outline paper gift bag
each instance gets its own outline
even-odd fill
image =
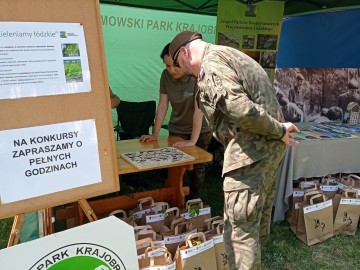
[[[151,225],[151,226],[155,232],[159,233],[164,223],[165,217],[165,211],[169,208],[169,204],[166,202],[158,202],[151,205],[149,213],[144,213],[141,218],[141,225]]]
[[[120,209],[118,210],[116,210],[110,213],[109,216],[115,216],[120,219],[122,220],[133,227],[137,225],[134,220],[134,219],[128,217],[125,211]]]
[[[317,190],[317,186],[315,182],[313,181],[302,181],[299,186],[301,187],[297,188],[294,188],[293,194],[289,197],[289,208],[287,212],[286,213],[286,218],[290,225],[290,228],[295,232],[297,225],[298,215],[298,211],[300,203],[302,202],[304,198],[305,190],[308,191]]]
[[[226,253],[225,246],[223,238],[224,220],[215,220],[213,224],[215,228],[216,233],[209,238],[206,239],[208,240],[213,239],[214,243],[215,252],[217,265],[217,269],[220,270],[230,270]]]
[[[166,227],[170,228],[173,221],[180,216],[180,211],[178,207],[172,207],[167,209],[164,214],[165,218],[164,219],[164,223],[163,223]]]
[[[144,254],[138,257],[139,269],[142,270],[175,270],[176,268],[175,262],[173,261],[170,252],[165,248],[167,247],[159,246],[154,246],[146,249]]]
[[[136,240],[136,244],[137,254],[139,256],[144,254],[146,249],[149,247],[153,247],[154,245],[153,240],[151,238],[147,237],[148,238],[139,239],[141,240]]]
[[[180,216],[182,216],[188,221],[192,223],[194,227],[199,229],[201,232],[203,225],[204,227],[204,221],[209,218],[211,217],[211,208],[208,206],[204,206],[204,205],[201,199],[195,199],[191,200],[186,201],[186,208],[181,211]]]
[[[356,189],[360,189],[360,177],[356,175],[352,174],[348,175],[348,176],[353,182],[353,187]]]
[[[354,180],[350,177],[346,176],[342,176],[339,181],[338,184],[339,188],[342,190],[349,189],[347,188],[352,188],[354,185]]]
[[[178,246],[180,242],[184,241],[185,237],[189,234],[197,232],[197,229],[192,227],[194,226],[189,222],[181,222],[175,226],[174,231],[171,231],[163,234],[163,238],[166,246],[170,253],[174,256]]]
[[[327,200],[323,194],[314,194],[310,199],[310,205],[306,205],[306,200],[301,204],[300,209],[299,215],[303,216],[305,228],[304,232],[298,225],[296,236],[302,241],[309,246],[323,241],[333,236],[333,207],[332,200]]]
[[[203,227],[199,229],[198,227],[198,232],[203,232],[208,240],[211,236],[216,234],[216,227],[223,223],[223,217],[217,216],[213,217],[212,217],[205,220],[204,223]]]
[[[360,211],[360,200],[358,197],[357,190],[353,189],[344,190],[344,197],[340,195],[336,195],[334,199],[334,211],[335,215],[334,226],[334,234],[338,234],[355,235],[357,228],[359,219]]]
[[[150,212],[151,205],[155,204],[154,203],[154,201],[152,197],[144,197],[146,198],[142,198],[137,201],[137,207],[133,209],[129,210],[129,216],[134,220],[136,224],[141,224],[141,219],[143,215]]]
[[[217,266],[215,252],[214,244],[213,240],[206,240],[205,236],[202,232],[198,232],[200,233],[189,234],[182,243],[180,243],[178,248],[174,259],[176,262],[176,270],[192,270],[196,269],[207,270],[218,270]]]
[[[153,241],[154,245],[165,245],[164,241],[163,240],[162,235],[158,234],[154,231],[150,225],[144,225],[140,226],[136,226],[134,227],[135,239],[137,241],[145,238],[149,238]]]
[[[338,192],[339,186],[338,188],[338,183],[336,178],[331,176],[332,175],[328,175],[324,177],[323,177],[320,184],[320,190],[322,190],[324,195],[329,199],[333,199],[334,197]]]
[[[290,225],[291,230],[295,233],[296,233],[296,231],[298,220],[300,204],[304,201],[304,194],[305,194],[304,190],[294,190],[290,199],[289,204],[289,208],[287,216],[287,219]]]
[[[322,194],[322,192],[323,191],[312,188],[310,189],[304,190],[303,202],[299,203],[296,207],[298,207],[297,212],[297,220],[296,225],[291,227],[291,228],[296,235],[299,235],[306,234],[306,229],[305,224],[304,213],[303,209],[305,206],[310,205],[310,199],[314,196],[320,194]]]

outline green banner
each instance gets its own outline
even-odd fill
[[[175,12],[162,11],[149,9],[132,8],[124,6],[101,4],[101,16],[109,83],[114,93],[118,95],[122,100],[133,101],[141,101],[154,100],[158,101],[159,95],[159,82],[161,73],[165,67],[160,56],[162,49],[168,43],[181,31],[193,31],[200,32],[206,41],[214,43],[215,39],[215,35],[216,17],[203,15]],[[113,119],[115,125],[117,119],[116,110],[113,110]],[[169,111],[164,123],[168,121],[171,109],[169,105]]]
[[[280,1],[263,1],[256,4],[245,4],[235,0],[219,0],[218,3],[216,44],[224,45],[239,49],[260,63],[273,81],[274,77],[276,60],[280,36],[284,6],[284,2]]]

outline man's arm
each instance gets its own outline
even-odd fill
[[[190,140],[180,141],[173,144],[173,146],[180,147],[188,146],[192,146],[195,145],[199,137],[201,131],[203,118],[203,114],[201,110],[199,109],[195,98],[194,100],[195,105],[194,103],[195,108],[193,116],[192,131]]]
[[[109,87],[110,94],[111,106],[112,109],[117,108],[120,103],[120,98],[111,91],[113,90]]]
[[[153,128],[152,135],[143,135],[140,137],[140,141],[152,141],[157,140],[158,136],[160,130],[165,117],[168,109],[168,95],[166,94],[161,94],[160,92],[158,107],[157,106],[157,111],[155,117],[154,127]]]

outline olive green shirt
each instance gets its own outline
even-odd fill
[[[174,79],[166,69],[162,73],[160,81],[160,94],[167,94],[172,110],[168,126],[170,132],[182,134],[191,134],[192,130],[193,122],[193,116],[195,108],[195,94],[197,90],[197,83],[196,79],[190,76],[185,76],[178,80]],[[201,133],[211,131],[205,120],[204,119],[202,125]]]

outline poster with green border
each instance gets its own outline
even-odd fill
[[[279,45],[282,20],[284,9],[284,2],[280,1],[264,1],[254,4],[245,4],[236,0],[218,0],[216,44],[229,46],[240,50],[255,59],[266,71],[271,79],[274,80],[277,53]]]

